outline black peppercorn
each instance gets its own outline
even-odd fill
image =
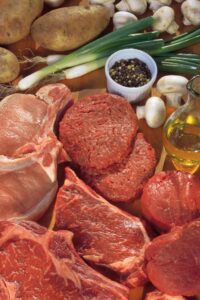
[[[145,63],[140,60],[136,58],[132,59],[125,60],[123,59],[119,61],[115,62],[115,64],[111,67],[109,71],[111,78],[119,84],[120,84],[127,87],[139,87],[144,85],[148,83],[151,79],[151,73],[148,67]]]

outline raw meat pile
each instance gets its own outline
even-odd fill
[[[53,132],[55,122],[58,115],[72,100],[71,92],[64,84],[55,84],[43,87],[38,91],[36,95],[14,94],[6,98],[0,102],[0,116],[1,120],[0,127],[0,188],[1,201],[0,219],[10,219],[14,218],[25,219],[38,219],[46,210],[54,198],[57,190],[57,164],[62,152],[62,145],[57,139]]]
[[[137,134],[138,125],[136,116],[130,104],[122,98],[118,96],[110,94],[101,94],[99,95],[89,96],[82,99],[71,107],[65,114],[63,119],[60,124],[60,139],[63,144],[65,149],[75,164],[80,167],[82,176],[85,181],[106,199],[117,202],[126,202],[134,199],[140,196],[143,186],[146,181],[153,173],[156,163],[154,148],[144,140],[142,133]]]
[[[0,104],[0,190],[1,195],[0,226],[0,300],[14,299],[25,300],[54,300],[129,300],[129,288],[142,286],[149,280],[155,288],[145,296],[145,300],[185,300],[184,296],[194,296],[200,293],[200,177],[176,171],[161,172],[152,177],[156,162],[154,149],[144,138],[143,134],[138,131],[137,119],[132,108],[123,98],[109,94],[105,94],[86,97],[70,107],[73,102],[71,92],[64,84],[53,84],[41,88],[35,96],[15,94],[4,99]],[[38,219],[46,210],[57,194],[57,166],[60,161],[66,160],[67,154],[72,158],[72,165],[78,173],[67,167],[65,181],[58,191],[55,207],[56,231],[51,231],[31,221],[24,221],[20,219]],[[106,201],[127,202],[140,196],[142,192],[141,205],[143,216],[149,224]],[[146,230],[151,224],[157,233],[168,232],[158,236],[151,241]],[[64,115],[59,128],[60,143],[54,132],[63,113]]]
[[[143,269],[144,265],[144,253],[145,247],[149,240],[147,233],[141,221],[137,218],[123,211],[109,203],[104,199],[89,188],[84,182],[79,179],[71,169],[66,168],[66,179],[64,184],[59,191],[56,202],[56,225],[57,229],[68,229],[74,233],[74,243],[79,255],[91,264],[104,267],[110,269],[118,275],[119,281],[131,287],[143,285],[146,279]]]
[[[93,299],[100,300],[106,299],[113,300],[128,300],[128,289],[121,285],[106,278],[88,266],[77,254],[73,246],[72,241],[73,234],[68,231],[64,231],[56,232],[48,230],[30,221],[13,222],[11,221],[0,221],[0,300],[16,299],[27,300],[31,299],[44,300],[66,300],[89,300]]]

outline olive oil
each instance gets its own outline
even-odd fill
[[[188,85],[189,97],[188,102],[184,105],[176,110],[169,118],[165,124],[163,130],[163,144],[168,154],[171,158],[174,165],[176,169],[184,171],[191,173],[195,173],[198,169],[200,165],[200,76],[196,76],[190,81]]]

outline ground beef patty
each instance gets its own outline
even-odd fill
[[[154,170],[156,163],[155,152],[151,145],[145,141],[142,133],[138,133],[134,142],[133,148],[131,153],[120,163],[112,167],[102,171],[98,173],[88,169],[82,168],[82,175],[85,181],[92,187],[100,194],[107,199],[112,201],[121,202],[127,202],[136,198],[139,197],[142,191],[144,183],[146,182],[149,177],[153,175]]]
[[[121,97],[110,94],[100,94],[96,95],[85,97],[71,107],[65,114],[63,119],[60,124],[60,139],[63,144],[65,149],[75,164],[88,168],[93,168],[96,170],[100,170],[108,167],[120,161],[130,153],[132,141],[136,134],[138,128],[136,116],[130,104]]]

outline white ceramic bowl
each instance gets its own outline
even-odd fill
[[[107,88],[110,93],[112,93],[117,94],[122,96],[130,102],[138,102],[142,100],[147,96],[151,89],[156,79],[157,75],[157,66],[155,62],[152,57],[145,52],[140,50],[134,49],[130,48],[132,49],[126,49],[120,50],[112,54],[107,60],[105,66],[105,73],[107,81]],[[132,58],[137,58],[144,62],[148,67],[151,73],[151,80],[146,84],[140,87],[126,87],[119,84],[114,81],[111,77],[109,73],[110,68],[114,65],[115,62],[120,60],[123,59],[134,59]]]

